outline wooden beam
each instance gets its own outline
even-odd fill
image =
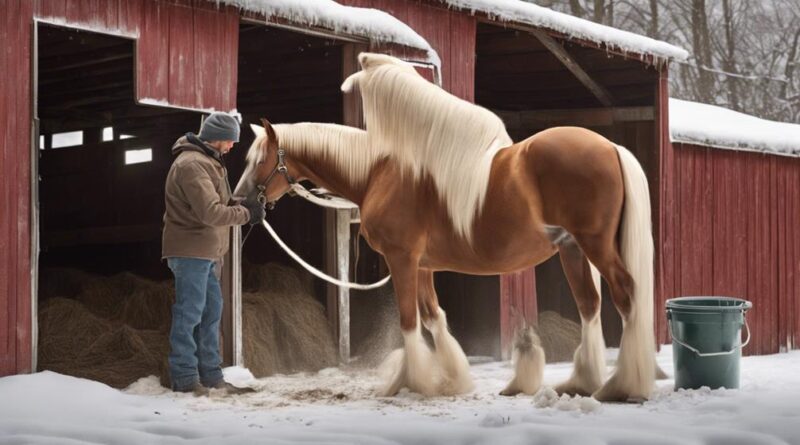
[[[591,77],[557,41],[545,32],[538,29],[532,29],[529,31],[562,62],[567,68],[571,72],[577,77],[579,81],[587,87],[604,106],[609,107],[613,106],[614,102],[610,93],[603,87],[592,79]]]
[[[643,107],[624,107],[577,109],[560,109],[513,111],[493,110],[503,121],[509,129],[526,128],[538,128],[562,125],[574,125],[591,127],[598,126],[610,126],[616,123],[623,122],[652,121],[656,118],[653,106]]]

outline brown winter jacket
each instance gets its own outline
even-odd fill
[[[167,176],[165,192],[166,209],[163,220],[164,224],[162,242],[162,258],[173,257],[187,257],[219,260],[228,252],[229,244],[230,226],[248,223],[250,217],[249,212],[245,207],[231,203],[231,193],[226,171],[219,152],[203,143],[194,135],[190,133],[176,141],[172,148],[173,154],[177,155]]]

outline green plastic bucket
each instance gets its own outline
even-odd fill
[[[741,350],[750,342],[750,332],[745,319],[745,312],[752,307],[752,303],[742,299],[726,297],[684,297],[666,300],[666,307],[668,325],[673,345],[673,356],[675,379],[675,389],[696,389],[705,386],[714,389],[723,387],[730,389],[739,387]],[[747,337],[744,343],[740,342],[742,325],[747,329]]]

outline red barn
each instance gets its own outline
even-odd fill
[[[667,66],[669,59],[686,57],[686,52],[661,42],[584,21],[524,2],[463,0],[359,0],[303,2],[172,0],[2,0],[0,34],[8,45],[0,57],[0,71],[6,80],[0,87],[0,118],[6,130],[0,144],[0,192],[0,375],[35,370],[39,272],[45,268],[76,264],[106,273],[127,269],[157,277],[167,272],[158,261],[164,175],[171,161],[166,149],[180,132],[197,130],[203,110],[236,110],[250,123],[265,115],[277,123],[304,120],[359,124],[358,103],[338,92],[342,78],[355,70],[355,54],[366,49],[389,52],[427,65],[446,90],[501,114],[516,140],[553,125],[581,125],[595,130],[630,148],[642,162],[650,180],[657,239],[663,240],[664,200],[663,164],[669,144],[667,129]],[[516,312],[533,321],[540,310],[554,310],[568,317],[578,317],[556,258],[536,269],[499,277],[475,277],[444,273],[436,280],[441,299],[468,354],[501,356],[513,330]],[[272,218],[280,234],[310,262],[323,265],[334,254],[331,215],[297,200],[283,200]],[[226,363],[239,362],[237,285],[241,268],[235,251],[224,274],[228,313],[225,317]],[[249,261],[286,260],[263,236],[244,252]],[[610,345],[619,334],[619,321],[609,304],[603,314]],[[145,164],[125,163],[141,155],[151,160]],[[336,299],[327,298],[330,313],[335,313]],[[242,168],[234,159],[231,171]],[[369,270],[379,276],[379,265]]]
[[[657,307],[663,308],[664,298],[694,295],[721,295],[747,299],[753,302],[753,308],[747,315],[753,339],[744,352],[752,354],[769,354],[796,348],[800,334],[800,238],[797,233],[800,219],[800,126],[767,121],[718,107],[672,99],[670,105],[671,142],[662,154],[661,268],[658,273],[661,298]],[[663,323],[658,338],[663,343],[670,341]]]

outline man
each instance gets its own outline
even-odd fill
[[[237,119],[225,113],[212,113],[203,123],[199,134],[188,133],[176,141],[172,148],[175,159],[167,176],[165,194],[166,211],[164,217],[162,253],[175,277],[176,298],[172,310],[172,322],[170,334],[169,370],[172,390],[182,392],[193,392],[197,395],[208,394],[208,388],[223,389],[230,393],[237,393],[243,390],[224,381],[220,365],[219,330],[223,304],[219,280],[222,260],[229,247],[230,226],[256,223],[265,217],[264,207],[256,201],[246,201],[241,204],[231,203],[231,192],[223,157],[239,140],[240,128]]]

